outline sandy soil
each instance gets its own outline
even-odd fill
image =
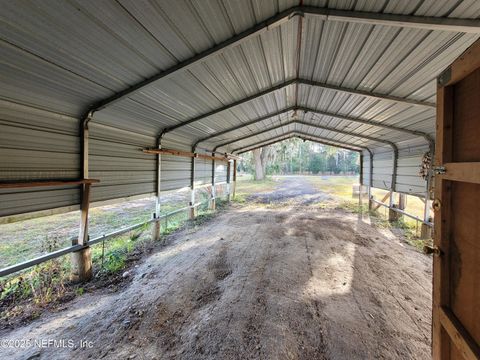
[[[92,293],[82,296],[71,302],[68,310],[49,314],[27,326],[0,334],[0,340],[23,340],[25,348],[0,347],[0,358],[17,359],[35,358],[54,359],[347,359],[430,359],[431,293],[431,260],[415,250],[389,231],[370,226],[368,218],[338,210],[314,209],[307,207],[313,197],[326,195],[316,193],[307,182],[298,178],[286,178],[274,193],[255,197],[249,206],[234,206],[197,230],[187,229],[170,237],[166,247],[149,257],[132,272],[133,280],[125,289],[113,294]],[[30,345],[25,342],[43,340],[66,340],[65,347]],[[287,199],[286,206],[264,206],[266,202],[281,202]],[[80,347],[80,340],[92,341],[92,346]]]

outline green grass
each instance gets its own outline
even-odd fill
[[[80,211],[69,212],[69,213],[53,215],[6,224],[0,224],[0,268],[16,264],[42,255],[51,251],[70,246],[72,242],[78,235],[78,229],[80,218]],[[154,212],[155,202],[153,198],[127,202],[120,204],[108,205],[91,209],[89,219],[89,233],[92,238],[135,224],[149,220]],[[189,191],[165,194],[166,201],[162,201],[161,208],[162,215],[187,206],[189,199]],[[182,216],[173,216],[168,228],[172,230],[177,228],[178,223],[183,222]]]
[[[256,181],[251,179],[239,181],[237,181],[236,190],[236,201],[240,202],[244,202],[246,198],[250,195],[267,192],[273,191],[278,183],[278,182],[269,177],[264,180],[260,181]]]
[[[71,269],[70,254],[46,262],[18,273],[0,279],[0,318],[7,322],[18,317],[34,318],[40,314],[42,308],[82,295],[85,291],[85,286],[70,283],[70,275]],[[79,222],[79,212],[49,216],[0,226],[0,251],[2,251],[0,262],[1,267],[7,266],[62,248],[68,247],[77,235]],[[145,252],[155,246],[155,242],[151,239],[151,224],[147,224],[137,229],[117,236],[92,246],[92,260],[95,279],[104,279],[108,281],[117,277]],[[107,233],[134,224],[146,221],[151,218],[153,201],[145,200],[96,208],[91,210],[90,226],[92,237]],[[214,216],[205,203],[198,207],[199,217],[193,222],[188,220],[188,211],[183,211],[161,219],[161,230],[163,237],[189,224],[197,227]],[[187,196],[175,194],[171,201],[162,202],[161,210],[162,215],[187,206]],[[209,194],[199,191],[198,202],[206,199]],[[216,207],[220,209],[227,204],[218,197]],[[38,235],[46,233],[50,235]]]
[[[352,197],[352,185],[358,183],[359,179],[357,176],[309,176],[305,178],[314,186],[314,187],[320,191],[327,193],[336,197],[346,202],[358,202],[358,197]]]
[[[335,207],[354,213],[369,213],[368,204],[364,204],[360,205],[358,202],[344,201],[337,206]]]
[[[327,177],[321,176],[312,176],[307,178],[313,186],[319,190],[327,193],[336,197],[339,201],[335,207],[340,208],[353,213],[369,213],[373,225],[380,228],[386,228],[391,229],[396,228],[402,230],[407,242],[418,250],[423,251],[424,245],[431,242],[431,240],[422,240],[418,238],[420,233],[420,224],[414,219],[404,216],[397,221],[390,223],[387,218],[388,216],[388,209],[381,207],[374,211],[368,211],[368,201],[366,197],[363,204],[359,205],[358,200],[358,196],[352,196],[352,186],[358,182],[358,178],[349,176],[331,176]],[[421,218],[423,217],[423,201],[417,197],[413,196],[407,196],[406,206],[405,211]],[[376,200],[381,200],[389,191],[374,188],[372,194]],[[329,207],[329,204],[316,204],[321,207]]]
[[[415,196],[410,196],[408,195],[406,199],[406,204],[405,211],[410,214],[418,217],[423,219],[424,206],[424,202],[419,198]],[[371,192],[375,199],[381,201],[388,192],[388,191],[380,189],[373,188]],[[408,224],[412,228],[416,228],[417,224],[416,220],[408,217],[404,217],[404,222]],[[385,201],[388,203],[389,200]],[[397,200],[398,198],[394,199]]]

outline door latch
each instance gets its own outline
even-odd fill
[[[433,254],[433,256],[440,256],[442,253],[439,247],[435,245],[431,246],[429,245],[425,245],[423,248],[423,252],[426,254]]]

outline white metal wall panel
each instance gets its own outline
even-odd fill
[[[419,139],[410,141],[399,143],[399,156],[397,172],[397,176],[396,191],[424,197],[425,196],[426,186],[426,182],[419,174],[422,162],[422,158],[425,153],[429,151],[428,147],[424,142]]]
[[[153,193],[156,191],[156,156],[142,153],[142,148],[155,146],[155,138],[100,125],[92,121],[89,125],[90,134],[89,143],[89,178],[100,179],[100,183],[93,186],[91,195],[93,202]]]
[[[227,166],[226,162],[215,162],[215,183],[219,183],[226,182],[226,173]]]
[[[363,156],[363,165],[362,169],[363,173],[363,183],[361,184],[369,186],[370,184],[371,175],[370,172],[370,155],[368,152],[364,151],[362,152]]]
[[[25,181],[55,179],[77,179],[80,175],[78,124],[78,120],[70,117],[9,102],[0,100],[0,181]],[[0,191],[0,216],[32,212],[70,206],[78,204],[79,196],[79,189],[76,185],[67,187],[43,188],[6,189]]]
[[[162,166],[161,189],[163,191],[168,191],[182,188],[190,186],[190,180],[191,158],[182,157],[166,155],[162,155],[162,159],[161,166]]]
[[[195,161],[195,184],[198,186],[206,184],[211,184],[212,166],[212,161],[207,159],[200,158],[196,158]]]
[[[393,169],[393,152],[385,152],[383,153],[374,153],[373,168],[373,182],[372,186],[376,188],[391,190],[391,184]]]
[[[166,155],[162,155],[161,168],[161,191],[168,191],[182,188],[190,186],[191,158]],[[190,144],[185,143],[185,137],[174,134],[168,134],[162,141],[162,147],[190,152],[192,150]]]

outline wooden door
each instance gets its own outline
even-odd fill
[[[435,228],[434,243],[436,250],[433,267],[433,356],[434,360],[457,359],[480,359],[480,188],[480,39],[449,67],[438,79],[437,102],[437,133],[435,163],[435,198],[433,204],[435,212]]]

